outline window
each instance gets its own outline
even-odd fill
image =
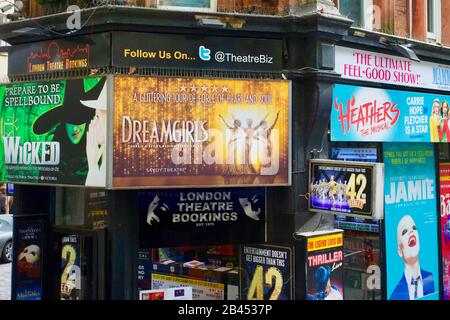
[[[427,38],[433,41],[440,42],[441,30],[441,25],[440,21],[441,13],[441,0],[427,0]]]
[[[163,9],[173,10],[192,11],[197,11],[212,12],[217,10],[217,0],[158,0],[158,8]]]
[[[354,21],[354,26],[357,27],[372,30],[374,16],[373,18],[373,0],[339,0],[338,4],[340,12],[342,15],[346,16]]]

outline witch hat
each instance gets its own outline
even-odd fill
[[[43,134],[48,132],[55,124],[64,122],[78,125],[83,123],[87,123],[95,116],[95,108],[106,109],[106,84],[105,86],[106,77],[103,77],[96,85],[94,88],[86,92],[84,86],[84,79],[70,79],[66,80],[66,84],[64,102],[61,106],[54,108],[40,116],[33,124],[33,130],[35,134]]]

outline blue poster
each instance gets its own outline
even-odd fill
[[[334,88],[331,117],[331,141],[338,141],[410,142],[450,142],[449,108],[450,96],[406,91],[381,89],[337,84]]]
[[[42,291],[43,281],[42,277],[43,251],[43,247],[44,241],[43,236],[45,232],[44,227],[44,223],[40,220],[18,220],[14,222],[17,224],[17,237],[14,246],[15,254],[17,258],[17,269],[15,277],[16,289],[15,300],[42,300]]]
[[[385,167],[385,232],[386,254],[387,294],[388,300],[413,300],[418,299],[439,300],[439,275],[438,271],[439,257],[438,250],[436,189],[434,149],[432,143],[424,144],[417,143],[403,144],[390,143],[383,145],[383,152]]]

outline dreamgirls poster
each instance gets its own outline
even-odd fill
[[[117,76],[114,83],[115,102],[114,125],[113,188],[168,186],[172,187],[181,186],[254,185],[290,185],[290,83],[286,81],[269,81],[187,78],[137,77]]]

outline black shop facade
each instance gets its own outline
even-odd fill
[[[136,19],[131,9],[117,8],[109,12],[110,20],[92,19],[93,25],[79,34],[50,40],[26,34],[19,36],[3,25],[5,37],[12,45],[9,54],[9,75],[11,83],[3,85],[2,118],[5,122],[2,180],[15,185],[14,249],[12,298],[16,300],[62,299],[223,300],[262,300],[319,299],[328,279],[333,279],[336,300],[345,298],[343,267],[332,274],[331,267],[344,261],[342,229],[335,229],[333,214],[316,213],[300,195],[309,193],[309,158],[329,158],[316,151],[328,144],[326,134],[333,85],[338,76],[334,71],[333,44],[344,36],[351,22],[339,17],[326,19],[317,16],[302,19],[280,18],[269,26],[264,17],[245,16],[246,23],[242,29],[227,28],[223,30],[195,26],[182,29],[168,27],[173,16],[151,11],[148,18],[158,15],[159,19]],[[189,26],[195,15],[188,13],[178,21]],[[94,13],[101,18],[106,12],[101,8]],[[318,71],[302,70],[306,66],[315,66]],[[313,223],[320,216],[320,229]],[[125,22],[134,27],[120,27]]]

